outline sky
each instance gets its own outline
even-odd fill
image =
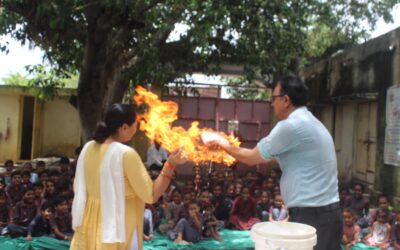
[[[21,47],[20,43],[8,37],[1,36],[1,45],[5,41],[9,41],[9,53],[0,52],[0,84],[2,81],[1,79],[12,73],[21,72],[19,73],[26,74],[25,68],[26,65],[31,65],[38,64],[42,63],[43,52],[37,48],[31,48],[27,45]],[[386,24],[382,19],[377,22],[376,29],[372,33],[371,38],[377,37],[390,31],[400,26],[400,5],[397,5],[393,10],[392,14],[394,19],[394,23]],[[209,77],[199,74],[194,76],[196,81],[206,83],[219,82],[219,77]]]

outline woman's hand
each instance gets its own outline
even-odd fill
[[[171,153],[168,158],[167,162],[171,165],[175,167],[178,165],[183,164],[186,162],[187,162],[187,156],[183,149],[184,148],[179,148],[179,149]]]

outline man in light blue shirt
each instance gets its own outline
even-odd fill
[[[289,210],[289,220],[310,225],[317,229],[317,246],[313,249],[322,250],[339,250],[343,227],[342,216],[339,203],[336,154],[332,137],[322,123],[309,112],[305,106],[308,100],[309,93],[307,87],[299,77],[290,75],[280,79],[274,88],[271,103],[277,116],[280,120],[267,137],[263,138],[254,149],[250,149],[234,147],[224,140],[214,141],[239,161],[251,166],[262,163],[278,162],[282,170],[282,176],[280,181],[282,198]]]

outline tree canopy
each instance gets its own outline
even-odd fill
[[[78,105],[84,141],[89,139],[97,121],[101,118],[104,109],[112,102],[120,101],[130,82],[162,84],[188,73],[196,72],[217,73],[221,64],[244,65],[245,72],[250,79],[257,74],[268,76],[286,71],[293,59],[303,57],[308,46],[306,39],[322,26],[329,27],[331,34],[342,34],[345,39],[355,41],[366,34],[362,24],[366,21],[372,28],[379,16],[391,21],[390,10],[399,0],[366,1],[362,0],[334,0],[330,1],[312,0],[222,0],[218,1],[208,0],[135,0],[2,0],[0,8],[0,34],[9,34],[22,43],[30,43],[43,49],[46,57],[59,74],[66,72],[79,73],[78,96]],[[178,36],[171,36],[177,27],[184,27]],[[1,49],[6,50],[6,44],[1,44]]]

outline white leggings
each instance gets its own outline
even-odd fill
[[[133,234],[130,246],[130,248],[128,249],[133,250],[139,250],[138,239],[137,228],[135,228],[133,232]]]

